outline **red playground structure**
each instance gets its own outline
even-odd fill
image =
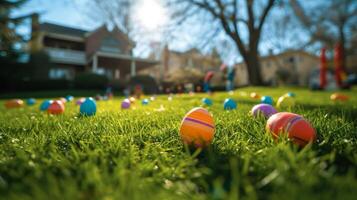
[[[334,49],[334,64],[335,68],[334,73],[335,82],[337,87],[342,89],[343,88],[348,88],[348,84],[346,82],[346,76],[345,67],[343,61],[343,55],[342,48],[340,43],[337,43]],[[326,89],[327,83],[327,62],[326,53],[326,49],[325,47],[321,49],[320,58],[320,89]]]

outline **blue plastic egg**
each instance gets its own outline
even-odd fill
[[[73,96],[69,95],[68,94],[65,98],[67,101],[68,102],[72,101],[74,98]]]
[[[149,100],[147,99],[143,99],[142,101],[142,105],[148,105],[149,104]]]
[[[236,103],[233,99],[229,98],[227,98],[226,100],[225,98],[224,105],[224,109],[227,110],[232,110],[237,108],[237,104]]]
[[[207,98],[203,98],[202,101],[202,103],[208,106],[210,106],[214,103],[213,102],[211,99]]]
[[[27,104],[27,105],[31,106],[35,104],[36,102],[37,101],[33,98],[29,98],[29,100],[28,98],[26,102]]]
[[[292,97],[295,97],[296,96],[295,93],[291,92],[289,92],[285,95]]]
[[[42,102],[40,106],[40,110],[42,111],[46,111],[50,105],[51,105],[53,101],[51,100],[46,100]]]
[[[96,114],[97,107],[96,104],[95,100],[91,98],[86,98],[84,102],[80,105],[80,114],[86,116],[92,116]]]
[[[261,99],[261,103],[272,105],[273,105],[273,98],[269,96],[263,96]]]

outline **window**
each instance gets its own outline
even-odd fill
[[[105,69],[103,68],[97,68],[96,72],[95,73],[100,75],[104,75],[105,73]]]
[[[104,75],[110,80],[114,79],[113,78],[113,71],[109,69],[103,68],[98,68],[95,72],[95,73],[100,75]]]
[[[71,79],[71,71],[69,69],[59,68],[53,68],[49,70],[49,78],[52,79]]]
[[[295,61],[295,58],[293,57],[289,57],[287,61],[287,62],[292,63],[296,62]]]
[[[121,70],[117,69],[115,71],[115,79],[120,79],[120,71]]]
[[[121,53],[121,44],[117,39],[110,37],[106,37],[102,40],[100,50],[105,52],[114,53]]]

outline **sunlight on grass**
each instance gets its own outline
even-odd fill
[[[213,115],[216,125],[215,139],[210,147],[200,152],[195,152],[184,147],[177,132],[183,116],[192,108],[201,105],[201,100],[206,94],[174,96],[172,101],[168,101],[165,95],[158,96],[156,100],[145,106],[138,101],[131,110],[120,110],[121,98],[98,102],[98,111],[95,117],[78,117],[79,107],[73,102],[67,103],[65,115],[51,116],[38,110],[39,102],[33,107],[8,110],[0,106],[0,195],[5,199],[165,199],[223,199],[241,197],[252,199],[278,199],[288,196],[294,199],[318,198],[323,199],[353,199],[357,183],[356,177],[357,151],[357,96],[354,90],[346,92],[351,98],[349,102],[342,104],[335,104],[329,100],[330,92],[313,92],[301,89],[283,88],[278,89],[256,88],[237,89],[232,96],[224,92],[216,93],[212,96],[213,106],[208,108]],[[281,95],[292,90],[296,95],[297,105],[291,111],[302,115],[312,123],[319,135],[316,143],[303,149],[299,149],[283,138],[276,143],[265,131],[265,119],[253,119],[248,112],[259,101],[244,95],[254,91],[262,95],[271,95],[275,100]],[[228,96],[238,101],[238,110],[224,111],[222,103]]]

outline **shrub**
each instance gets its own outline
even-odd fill
[[[101,75],[92,73],[83,73],[76,75],[76,76],[74,80],[74,87],[77,89],[101,89],[105,88],[108,84],[109,83],[108,79],[105,75]]]

